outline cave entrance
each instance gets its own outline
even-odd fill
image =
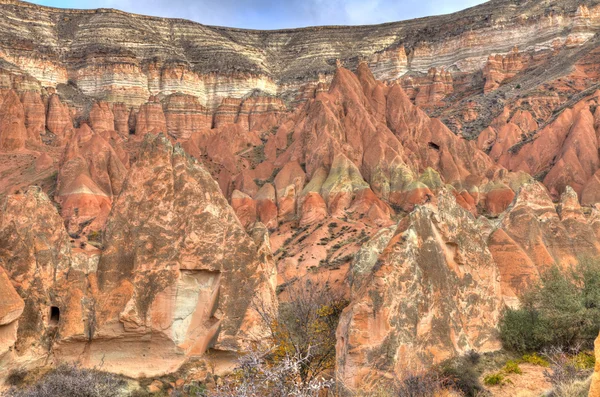
[[[60,309],[56,306],[51,306],[50,309],[50,320],[49,324],[52,326],[54,326],[58,325],[60,318]]]
[[[441,150],[440,149],[440,146],[432,142],[430,142],[429,141],[428,146],[431,148],[437,151]]]

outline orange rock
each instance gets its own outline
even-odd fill
[[[472,349],[479,351],[492,351],[501,347],[495,329],[503,307],[498,282],[498,270],[477,223],[472,215],[457,205],[452,193],[443,190],[438,197],[437,206],[421,206],[401,221],[393,233],[378,233],[365,247],[369,252],[361,250],[351,268],[353,287],[351,303],[342,313],[337,331],[337,371],[346,386],[352,389],[370,390],[384,374],[400,374],[411,368],[425,368]],[[389,352],[384,360],[379,353],[382,348]],[[455,322],[454,318],[463,318],[462,322]]]
[[[248,195],[238,190],[234,190],[232,194],[231,201],[231,205],[235,212],[243,227],[246,228],[254,223],[257,219],[257,205],[255,201]]]
[[[73,127],[73,125],[68,107],[62,103],[58,95],[54,94],[50,96],[48,104],[48,110],[46,114],[46,125],[49,131],[61,139],[67,137],[68,133]]]
[[[513,77],[524,68],[526,63],[523,59],[516,46],[510,53],[505,56],[500,55],[490,56],[484,69],[484,77],[486,81],[484,89],[485,94],[498,88],[504,81]]]
[[[40,142],[40,135],[45,134],[46,126],[46,108],[39,93],[28,91],[21,95],[21,101],[23,105],[25,120],[24,120],[28,135],[28,140],[31,142]]]
[[[28,135],[25,125],[25,116],[23,106],[17,94],[12,90],[0,90],[0,151],[14,151],[23,148]]]
[[[189,139],[194,131],[202,129],[211,128],[212,118],[207,109],[199,103],[198,99],[190,95],[177,94],[173,94],[166,97],[164,105],[167,129],[169,134],[179,139]]]
[[[106,221],[111,208],[112,200],[120,193],[127,171],[120,158],[107,141],[90,129],[86,123],[75,132],[73,139],[66,148],[64,159],[59,171],[57,195],[56,199],[61,205],[61,214],[69,224],[69,231],[78,231],[82,224],[87,224],[87,228],[94,230],[102,229]]]
[[[595,343],[595,353],[596,359],[595,370],[592,378],[591,389],[590,387],[589,397],[600,397],[600,334]]]
[[[136,116],[135,133],[138,136],[142,136],[150,132],[155,133],[165,133],[167,130],[166,119],[164,114],[162,104],[155,102],[147,102],[141,106]]]
[[[263,185],[254,198],[256,202],[258,218],[270,231],[278,226],[278,211],[276,203],[276,194],[275,189],[272,184],[268,183]]]
[[[100,133],[106,131],[111,131],[115,130],[115,124],[114,115],[108,103],[104,102],[95,102],[93,105],[89,115],[90,122],[90,126],[95,132]]]
[[[112,112],[114,116],[114,130],[118,132],[121,136],[128,136],[130,132],[129,122],[130,112],[129,108],[123,103],[115,103],[112,108]]]

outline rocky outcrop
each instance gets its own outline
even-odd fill
[[[189,139],[193,132],[204,129],[210,129],[212,124],[212,118],[207,109],[200,104],[197,98],[189,95],[178,94],[174,94],[167,97],[164,102],[164,111],[166,120],[167,132],[172,136],[178,139]]]
[[[474,217],[458,205],[450,191],[439,193],[437,206],[432,205],[420,206],[395,226],[374,236],[357,255],[350,270],[353,283],[351,302],[342,314],[338,328],[337,359],[338,376],[348,388],[367,390],[388,374],[401,374],[404,370],[417,371],[470,350],[487,351],[498,349],[500,345],[495,329],[502,306],[497,267]]]
[[[442,100],[454,92],[453,81],[452,74],[443,69],[431,68],[426,75],[412,75],[406,76],[401,79],[401,84],[406,93],[416,105],[425,108],[439,106]]]
[[[2,90],[0,93],[0,151],[11,152],[23,148],[27,139],[28,134],[25,125],[25,115],[22,103],[16,93],[12,90]]]
[[[82,289],[86,288],[85,274],[91,269],[87,266],[93,266],[93,261],[81,260],[74,261],[69,238],[64,228],[62,219],[48,197],[38,188],[31,187],[26,193],[9,196],[3,200],[0,215],[0,280],[4,280],[4,270],[10,281],[6,288],[0,289],[1,302],[12,302],[10,313],[6,319],[8,323],[0,321],[0,340],[4,346],[6,334],[16,335],[15,347],[5,354],[6,350],[0,350],[0,374],[18,366],[21,362],[30,363],[47,355],[49,346],[58,333],[63,337],[83,327],[81,311],[86,302],[81,300],[84,296]],[[14,296],[13,286],[21,298]]]
[[[95,102],[89,114],[90,126],[94,131],[98,133],[115,130],[115,118],[112,110],[108,103],[104,102]]]
[[[166,133],[167,129],[167,124],[162,105],[158,102],[151,101],[141,105],[139,110],[136,116],[135,133],[138,136],[143,136],[148,133]]]
[[[275,268],[265,236],[267,231],[258,224],[252,231],[253,239],[246,233],[209,174],[185,154],[179,146],[174,147],[164,136],[148,134],[144,140],[139,159],[133,166],[109,219],[104,240],[106,246],[98,265],[98,292],[93,319],[95,326],[92,341],[75,336],[54,348],[60,357],[69,358],[84,357],[83,365],[94,366],[102,362],[105,369],[131,376],[164,374],[175,370],[191,355],[199,355],[210,349],[220,352],[242,350],[250,341],[260,340],[264,331],[251,308],[252,299],[259,298],[267,305],[273,305]]]
[[[198,97],[203,106],[214,110],[225,97],[243,98],[257,90],[294,99],[306,83],[327,80],[335,72],[335,59],[345,61],[348,68],[354,68],[359,60],[367,61],[379,79],[394,80],[409,72],[426,74],[430,68],[450,70],[457,74],[480,72],[491,53],[507,53],[515,46],[535,52],[582,45],[595,34],[599,18],[597,4],[591,0],[575,3],[565,0],[555,0],[549,5],[532,2],[515,6],[512,1],[497,0],[454,14],[375,26],[325,27],[271,31],[253,31],[206,26],[188,21],[156,18],[129,14],[115,10],[61,10],[5,0],[0,8],[1,18],[7,22],[2,31],[2,58],[9,68],[34,78],[38,88],[71,84],[91,98],[140,106],[151,95],[169,95],[177,92]],[[491,81],[495,81],[515,69],[498,59]],[[22,24],[24,14],[30,23]]]
[[[596,397],[600,396],[600,335],[595,343],[595,351],[596,361],[595,370],[592,378],[592,382],[589,394],[589,397]]]
[[[554,265],[567,269],[575,265],[581,260],[598,258],[600,254],[600,243],[589,222],[583,214],[575,191],[568,186],[562,197],[558,212],[546,188],[538,182],[523,185],[510,208],[501,216],[499,228],[490,235],[488,245],[500,271],[503,297],[509,305],[517,305],[520,293],[538,279],[540,275]]]
[[[25,120],[24,121],[27,132],[27,139],[31,142],[40,143],[40,135],[46,134],[46,107],[39,93],[30,91],[27,91],[21,95],[21,100],[23,107]]]
[[[519,72],[526,67],[526,61],[524,61],[522,56],[519,52],[518,47],[515,47],[510,53],[505,56],[499,54],[490,56],[483,71],[485,82],[484,92],[487,93],[497,89],[504,81],[512,78]]]
[[[61,205],[61,214],[67,222],[69,232],[76,236],[82,235],[83,230],[102,230],[105,224],[114,198],[118,196],[121,191],[127,171],[119,156],[108,142],[98,134],[90,129],[88,124],[84,124],[73,133],[73,137],[66,148],[58,176],[56,200]]]
[[[48,104],[48,109],[46,115],[46,126],[50,132],[60,138],[68,137],[73,125],[69,109],[66,105],[62,103],[58,95],[55,94],[50,96]]]

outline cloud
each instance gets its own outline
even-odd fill
[[[130,12],[159,16],[191,19],[204,24],[261,29],[289,28],[318,25],[347,25],[372,24],[402,20],[431,15],[437,15],[456,11],[485,2],[482,0],[312,0],[149,0],[143,1],[131,0],[33,0],[39,4],[70,8],[115,8]]]

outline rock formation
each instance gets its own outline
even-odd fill
[[[596,397],[600,396],[600,335],[595,343],[595,350],[596,362],[594,374],[593,373],[591,388],[589,393],[589,397]]]
[[[140,16],[113,10],[61,10],[10,0],[0,1],[0,255],[0,382],[12,368],[34,368],[45,362],[77,361],[134,377],[165,375],[210,352],[224,368],[251,344],[263,339],[265,328],[251,306],[255,298],[272,307],[288,298],[287,286],[306,280],[333,288],[350,300],[338,327],[337,374],[350,389],[366,389],[409,368],[416,372],[473,349],[482,352],[499,348],[495,329],[503,305],[519,306],[519,293],[551,266],[571,267],[583,259],[600,257],[600,94],[598,90],[600,7],[595,0],[535,2],[495,0],[455,14],[376,26],[307,28],[265,32],[206,26],[187,21]]]
[[[473,216],[458,205],[450,191],[439,193],[437,206],[420,206],[396,226],[374,237],[364,248],[373,250],[371,255],[358,254],[350,269],[353,283],[351,304],[343,312],[338,330],[337,361],[338,374],[348,388],[367,389],[388,373],[400,375],[407,370],[416,371],[470,350],[489,351],[500,348],[495,329],[502,306],[497,267]]]

